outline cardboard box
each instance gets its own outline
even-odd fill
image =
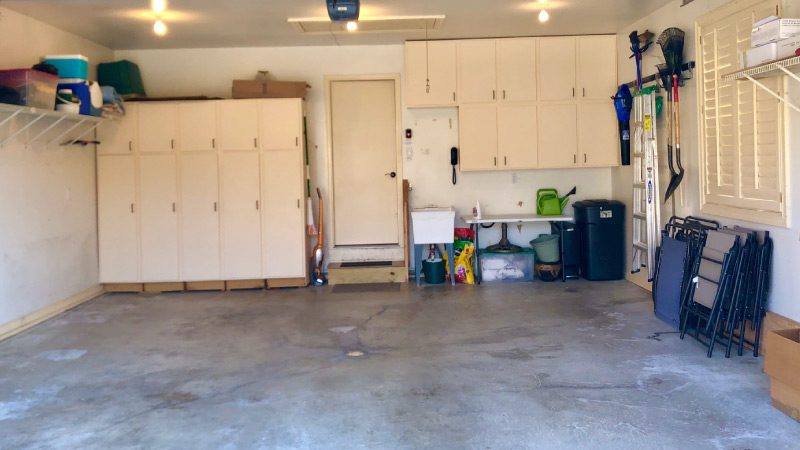
[[[780,411],[800,422],[800,328],[770,331],[766,337],[766,350],[764,370],[770,376],[771,390],[771,404]]]
[[[265,81],[251,80],[234,80],[232,88],[232,98],[237,99],[260,98],[305,98],[307,86],[306,82]]]
[[[794,56],[800,56],[800,36],[790,38],[777,42],[778,48],[777,54],[778,59],[788,58]]]
[[[751,36],[751,46],[758,47],[770,43],[777,42],[781,40],[800,35],[800,19],[793,18],[774,20],[765,24],[753,28]]]
[[[744,69],[768,62],[775,61],[778,57],[778,43],[771,43],[758,47],[752,48],[740,54],[740,69]]]

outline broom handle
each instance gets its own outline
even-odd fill
[[[678,81],[678,75],[673,75],[674,102],[675,118],[675,134],[676,146],[679,146],[681,141],[680,134],[680,113],[679,104]]]

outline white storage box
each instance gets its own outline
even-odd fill
[[[751,38],[751,46],[756,47],[770,43],[775,42],[795,36],[800,35],[800,19],[794,18],[788,18],[775,20],[753,28]]]
[[[774,61],[778,58],[778,43],[770,43],[759,47],[752,48],[740,54],[740,69],[743,69],[755,66],[761,64]]]
[[[778,59],[788,58],[794,56],[800,56],[797,52],[800,52],[800,36],[799,36],[786,39],[777,43],[778,47],[777,54]]]
[[[423,208],[412,210],[411,214],[412,226],[415,244],[448,244],[454,242],[455,210],[452,208]]]

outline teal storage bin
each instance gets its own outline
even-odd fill
[[[87,57],[82,55],[49,55],[45,57],[45,62],[52,65],[57,68],[59,77],[63,79],[75,79],[88,80],[88,69],[89,65]]]
[[[98,73],[98,81],[101,86],[111,86],[115,88],[118,94],[124,97],[135,97],[137,96],[146,97],[146,95],[138,65],[132,62],[126,60],[116,61],[117,62],[99,64],[97,69]]]

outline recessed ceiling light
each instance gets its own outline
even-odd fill
[[[549,14],[546,10],[542,9],[538,17],[540,22],[546,22],[549,18]]]
[[[158,15],[159,15],[163,14],[166,9],[166,0],[152,0],[152,8],[154,12]]]
[[[357,22],[353,21],[349,21],[346,26],[347,30],[353,32],[351,31],[355,31],[358,29],[358,25]]]
[[[161,20],[157,20],[154,25],[154,31],[157,35],[161,36],[165,35],[167,31],[167,27],[165,25]]]

